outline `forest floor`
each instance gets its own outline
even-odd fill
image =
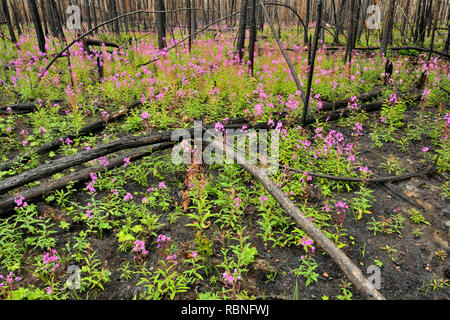
[[[0,186],[12,177],[123,138],[157,135],[159,131],[193,127],[193,119],[215,124],[216,132],[227,126],[227,118],[244,118],[243,128],[262,122],[279,133],[280,163],[306,172],[301,173],[279,170],[271,177],[285,193],[378,287],[380,293],[390,300],[419,299],[449,299],[450,266],[448,257],[450,228],[449,142],[450,112],[448,108],[449,63],[436,57],[431,60],[412,51],[402,55],[391,53],[394,71],[389,84],[380,83],[387,60],[374,53],[355,53],[351,66],[342,63],[343,51],[327,52],[325,44],[318,50],[310,105],[316,122],[303,128],[299,125],[302,103],[282,56],[275,48],[275,43],[268,39],[260,41],[253,79],[233,52],[232,34],[208,35],[197,40],[190,53],[183,46],[166,54],[159,60],[144,67],[136,66],[159,55],[153,39],[145,38],[119,49],[97,48],[103,65],[103,78],[99,84],[96,56],[89,56],[79,43],[71,49],[72,78],[68,72],[66,59],[61,59],[38,81],[38,74],[50,59],[33,54],[34,38],[29,35],[22,36],[19,49],[0,52],[0,79],[9,85],[0,86],[0,105],[5,106],[0,119],[1,164],[16,159],[13,165],[0,173]],[[363,299],[335,262],[300,229],[256,179],[236,164],[175,164],[171,147],[128,162],[133,150],[119,150],[14,188],[0,195],[0,298],[25,299],[347,299]],[[83,169],[106,166],[114,156],[125,160],[115,168],[91,174],[83,179],[31,199],[21,198],[21,194]],[[322,104],[348,98],[348,104],[342,109],[352,111],[337,121],[319,121]],[[390,183],[366,183],[364,179],[412,173],[431,166],[433,172]],[[297,47],[290,55],[302,80],[307,79],[306,50]],[[56,149],[39,156],[34,149],[70,133],[71,138],[63,139]],[[85,125],[104,119],[107,127],[89,135],[77,135]],[[45,101],[32,112],[18,113],[13,104],[39,100]],[[362,182],[337,181],[315,177],[307,172],[361,178]],[[139,104],[120,119],[108,122],[109,117],[135,101]],[[372,100],[361,102],[357,97],[378,88],[382,90]],[[425,70],[427,78],[418,92],[411,91]],[[365,112],[364,106],[371,103],[380,103],[378,112]],[[293,30],[282,35],[287,43],[296,37]],[[1,202],[14,197],[14,205],[1,208]],[[28,156],[26,163],[15,156]],[[12,46],[3,39],[1,47]],[[122,41],[111,35],[107,40]],[[62,100],[57,103],[44,103],[51,100]]]

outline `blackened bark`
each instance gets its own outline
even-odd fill
[[[110,6],[111,18],[114,18],[118,16],[117,11],[116,1],[114,0],[110,0]],[[113,27],[113,32],[117,34],[119,34],[120,30],[119,27],[119,23],[117,19],[116,21],[114,21],[112,25]]]
[[[386,19],[383,35],[380,46],[380,53],[382,54],[386,54],[386,51],[390,41],[392,37],[392,32],[394,20],[395,6],[395,0],[390,0],[389,7]]]
[[[188,9],[186,12],[186,22],[188,30],[188,34],[191,35],[192,33],[192,23],[191,21],[192,13],[190,9],[191,9],[191,0],[186,0],[186,8]],[[188,42],[188,46],[189,52],[191,52],[192,42],[192,36],[189,36]]]
[[[318,43],[321,28],[322,18],[323,5],[322,0],[318,0],[317,9],[317,15],[316,28],[313,45],[310,58],[308,62],[309,67],[309,71],[307,87],[306,93],[304,101],[304,107],[302,117],[302,125],[304,126],[306,122],[306,117],[308,109],[310,95],[312,82],[314,71],[315,60]]]
[[[242,61],[244,48],[246,31],[247,15],[247,8],[248,0],[242,0],[241,8],[240,9],[239,30],[238,38],[237,43],[237,51],[239,55],[240,61]]]
[[[2,0],[2,7],[7,24],[7,25],[11,39],[11,40],[13,43],[17,43],[17,41],[12,24],[8,7],[7,0]]]
[[[158,37],[158,45],[160,50],[161,50],[166,47],[166,18],[164,2],[163,0],[156,0],[155,3],[155,11],[159,11],[156,14],[156,25]]]
[[[41,22],[39,15],[37,6],[35,0],[28,0],[29,2],[30,9],[33,22],[35,29],[38,42],[39,50],[42,52],[46,52],[45,45],[45,38],[42,27]]]
[[[306,9],[305,20],[306,30],[304,36],[304,42],[305,44],[308,43],[308,34],[309,26],[310,14],[310,10],[311,0],[306,0]]]
[[[256,0],[250,0],[250,25],[249,46],[249,62],[250,74],[253,76],[254,69],[255,47],[257,31],[256,26]]]

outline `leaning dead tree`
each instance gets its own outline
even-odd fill
[[[308,234],[323,250],[331,256],[348,278],[355,286],[355,288],[363,294],[367,299],[376,300],[386,300],[365,277],[361,270],[323,233],[306,217],[273,181],[269,177],[265,170],[252,164],[238,151],[232,153],[237,163],[257,179],[264,187],[275,199],[286,212],[304,232]],[[213,142],[215,149],[219,151],[219,154],[224,154],[224,144],[227,148],[226,142]]]

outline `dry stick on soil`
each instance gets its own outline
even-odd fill
[[[389,182],[384,184],[379,184],[379,186],[392,195],[400,198],[406,202],[420,210],[420,211],[425,212],[427,211],[423,206],[418,203],[413,199],[404,194],[400,189]]]
[[[284,195],[283,191],[278,188],[274,182],[270,179],[265,171],[251,164],[239,152],[234,155],[236,162],[256,178],[276,200],[287,213],[293,218],[297,225],[315,241],[323,250],[329,254],[354,285],[356,289],[362,293],[367,299],[382,300],[386,299],[374,288],[372,284],[368,282],[359,268],[326,236],[297,208],[291,200]],[[223,153],[223,148],[221,144],[214,142],[215,148]]]
[[[78,183],[86,180],[90,178],[90,174],[114,169],[124,164],[124,158],[128,158],[130,162],[136,161],[157,151],[168,149],[173,146],[173,143],[168,143],[168,142],[151,146],[151,150],[136,152],[122,156],[119,156],[109,161],[109,164],[105,166],[99,166],[84,168],[78,171],[72,173],[62,178],[44,183],[40,185],[19,193],[22,196],[29,202],[49,193],[49,192],[66,187],[69,183],[74,182]],[[0,216],[5,213],[15,205],[14,197],[10,197],[6,199],[0,200]]]
[[[75,138],[89,135],[91,133],[95,133],[102,130],[106,127],[107,123],[111,123],[116,121],[120,119],[126,115],[129,111],[141,105],[141,101],[136,101],[124,109],[108,117],[106,122],[105,119],[98,120],[90,124],[85,126],[76,134],[66,135],[58,139],[56,139],[41,146],[32,151],[34,153],[40,155],[56,149],[61,145],[61,138],[64,142],[68,138],[72,140]],[[29,160],[29,155],[22,156],[20,157],[18,156],[9,161],[5,163],[0,165],[0,171],[5,171],[10,169],[15,162],[22,158],[22,162]]]

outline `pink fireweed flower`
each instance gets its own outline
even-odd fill
[[[140,240],[136,240],[134,245],[133,252],[137,253],[136,254],[134,257],[135,260],[138,256],[145,256],[149,253],[148,252],[145,247],[145,242]]]
[[[175,264],[177,264],[176,258],[178,257],[174,254],[173,254],[168,256],[164,259],[167,261],[169,261]]]
[[[358,122],[357,121],[354,127],[353,126],[353,131],[352,136],[360,136],[364,135],[362,133],[362,124],[361,124]]]
[[[127,193],[124,197],[123,199],[124,201],[128,201],[133,199],[133,195],[131,193]]]
[[[159,190],[164,189],[166,189],[167,188],[164,182],[160,182],[158,186],[158,188]]]
[[[143,111],[141,115],[141,119],[146,120],[144,119],[148,119],[150,118],[150,114],[146,111]]]
[[[348,107],[351,111],[355,111],[357,110],[359,105],[358,104],[358,98],[356,96],[352,96],[350,99],[349,104],[348,102]]]
[[[237,282],[237,281],[241,280],[241,277],[238,272],[237,269],[234,269],[233,273],[226,271],[222,274],[222,277],[225,282],[229,285],[233,285],[232,284]]]
[[[390,95],[389,105],[390,103],[390,105],[394,105],[398,100],[397,95],[394,93]]]
[[[39,129],[39,134],[43,134],[47,132],[47,130],[43,127],[41,126]]]
[[[93,217],[92,213],[94,212],[90,209],[87,209],[85,212],[85,216],[86,218],[90,218]]]
[[[96,191],[96,190],[93,186],[93,182],[89,182],[86,187],[86,190],[91,193],[95,193]]]
[[[129,158],[125,158],[123,159],[124,165],[124,167],[127,167],[130,163],[130,159]]]
[[[58,264],[59,258],[55,249],[50,249],[50,251],[46,252],[43,256],[43,262],[44,266],[41,268],[46,269],[53,271],[55,271],[59,266],[59,262]]]
[[[215,126],[215,130],[218,134],[222,133],[225,133],[225,129],[223,124],[219,122],[216,122],[214,128]]]
[[[264,112],[263,108],[263,104],[257,104],[254,108],[254,116],[257,117],[263,114]]]
[[[423,149],[422,147],[422,152],[428,152],[429,150],[429,148],[428,147],[424,147]]]
[[[167,243],[171,241],[171,238],[166,236],[167,235],[161,234],[159,234],[157,238],[158,248],[159,248],[165,243]]]
[[[242,201],[243,200],[238,197],[235,197],[233,200],[235,207],[238,208],[240,207]]]
[[[50,286],[45,289],[46,293],[50,295],[51,293],[52,295],[52,289]]]
[[[370,171],[367,166],[365,167],[360,167],[359,170],[361,172],[364,174],[369,174],[371,173],[371,169]]]
[[[424,101],[428,99],[430,95],[431,91],[427,89],[425,89],[422,94],[421,100]]]
[[[106,157],[107,156],[102,156],[104,157],[100,157],[99,160],[99,164],[104,166],[106,167],[109,163]]]
[[[90,173],[90,177],[92,181],[92,183],[96,183],[95,182],[98,178],[97,174],[95,173]]]
[[[262,205],[263,204],[268,200],[268,197],[266,196],[261,196],[263,197],[259,197],[259,199]]]
[[[337,213],[342,214],[340,213],[345,213],[348,208],[348,205],[341,201],[338,201],[335,206],[335,209]]]
[[[109,191],[112,191],[110,192],[116,195],[119,193],[117,189],[118,188],[113,188]]]
[[[307,240],[305,236],[304,236],[301,241],[301,244],[305,247],[312,245],[314,243],[312,239],[311,240],[309,236],[308,236]]]
[[[25,198],[21,195],[16,195],[18,196],[14,197],[14,201],[16,204],[15,210],[16,209],[18,209],[20,207],[26,208],[27,206],[27,202],[24,202]]]

